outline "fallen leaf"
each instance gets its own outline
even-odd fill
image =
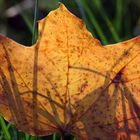
[[[62,134],[68,133],[72,134],[78,138],[78,140],[123,140],[137,140],[140,136],[140,94],[140,37],[135,38],[124,42],[106,46],[102,46],[99,41],[92,37],[91,33],[88,32],[83,22],[67,10],[62,3],[59,8],[53,11],[45,18],[39,21],[39,30],[40,36],[36,44],[30,47],[24,46],[4,36],[0,35],[0,112],[4,117],[7,120],[15,124],[18,129],[32,135],[43,136],[58,132]]]

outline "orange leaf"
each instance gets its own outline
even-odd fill
[[[0,112],[4,117],[7,120],[14,123],[18,129],[33,135],[37,135],[42,136],[51,134],[55,132],[65,133],[67,132],[73,134],[80,140],[92,140],[96,139],[109,140],[119,139],[134,140],[138,139],[140,131],[140,121],[139,117],[140,107],[140,56],[140,37],[135,38],[127,41],[112,45],[102,46],[99,41],[92,37],[81,20],[76,17],[67,10],[62,3],[57,10],[53,11],[45,18],[39,21],[39,28],[40,36],[36,44],[30,47],[23,46],[15,42],[10,39],[0,35]]]

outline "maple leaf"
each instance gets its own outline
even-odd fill
[[[122,139],[131,140],[135,140],[139,138],[140,132],[140,79],[140,37],[135,38],[127,41],[112,45],[102,46],[99,41],[92,37],[92,36],[87,30],[83,22],[67,10],[62,3],[59,8],[53,11],[45,18],[39,21],[39,28],[40,36],[36,44],[30,47],[27,47],[17,43],[6,37],[0,35],[0,112],[4,117],[7,120],[15,124],[18,129],[32,135],[41,136],[48,135],[58,131],[63,135],[66,133],[70,133],[76,136],[80,140],[94,140],[98,139],[107,140],[118,140]]]

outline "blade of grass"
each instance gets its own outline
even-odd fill
[[[11,137],[9,133],[6,125],[4,120],[0,115],[0,122],[3,132],[4,135],[7,140],[11,140]]]
[[[27,134],[25,134],[25,140],[30,140],[30,136]]]
[[[25,140],[25,136],[24,132],[19,132],[18,139],[23,140]]]
[[[83,6],[84,7],[86,12],[90,19],[92,24],[95,28],[95,29],[98,34],[98,35],[101,39],[103,43],[104,44],[108,44],[108,41],[101,28],[93,13],[87,4],[88,3],[84,0],[80,1],[82,2]]]
[[[77,140],[74,136],[73,140]]]
[[[124,29],[125,37],[123,37],[123,40],[125,40],[132,37],[132,34],[129,33],[132,33],[132,25],[133,27],[132,22],[133,21],[131,12],[129,8],[131,4],[132,1],[131,0],[127,0],[126,2],[125,0],[125,7],[124,5],[125,10],[125,14],[124,12],[125,16],[126,18],[127,16],[127,20],[124,20]]]
[[[42,138],[41,137],[37,137],[37,140],[42,140]]]
[[[4,135],[4,131],[1,131],[0,136],[0,140],[3,139]],[[9,130],[11,126],[11,123],[9,123],[8,122],[7,129],[10,135],[10,131]],[[0,125],[1,127],[1,123]]]
[[[11,135],[12,133],[12,140],[18,140],[18,133],[14,125],[13,124],[9,127],[9,131]]]
[[[37,137],[33,136],[32,137],[31,135],[30,140],[37,140]]]
[[[38,0],[35,0],[35,5],[34,18],[33,28],[32,39],[32,43],[33,45],[36,41],[38,34],[37,29],[37,25],[38,11]]]
[[[123,0],[116,0],[116,16],[115,21],[116,29],[118,32],[119,33],[120,33],[122,21],[123,9]]]
[[[91,28],[86,16],[84,9],[80,1],[81,0],[75,0],[75,1],[77,4],[79,8],[82,18],[87,26],[87,27],[92,33],[95,38],[96,36],[94,32],[93,32],[92,28]]]
[[[53,140],[57,140],[57,134],[55,132],[53,135]]]
[[[120,39],[118,35],[116,30],[113,25],[106,12],[103,6],[102,5],[101,0],[98,0],[98,4],[96,1],[92,0],[93,4],[94,7],[95,5],[99,13],[102,17],[106,23],[106,24],[108,27],[112,35],[112,36],[117,43],[118,41],[119,43]]]
[[[7,128],[9,131],[10,127],[12,127],[12,124],[10,123],[8,123]]]
[[[0,140],[2,140],[4,138],[3,133],[3,132],[0,128]]]
[[[32,33],[32,24],[29,18],[26,14],[21,14],[22,17],[28,28],[31,33]]]
[[[2,138],[4,137],[0,136],[0,140],[4,139]]]

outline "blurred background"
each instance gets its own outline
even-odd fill
[[[38,0],[38,4],[35,0],[0,0],[0,33],[5,35],[22,44],[27,45],[32,45],[37,38],[35,35],[35,29],[37,29],[35,25],[36,20],[38,20],[46,16],[51,10],[55,9],[59,6],[58,2],[64,3],[69,10],[74,14],[83,19],[88,29],[93,35],[94,37],[99,39],[103,45],[114,43],[129,39],[136,36],[140,35],[140,0]],[[59,140],[60,138],[58,134],[53,135],[48,137],[32,137],[26,134],[17,131],[15,127],[9,123],[4,121],[2,117],[0,119],[0,140],[38,140]],[[68,140],[74,140],[76,139],[69,135],[65,137]],[[36,19],[35,16],[35,6],[37,8]]]
[[[140,34],[140,0],[38,0],[38,15],[37,19],[40,19],[44,17],[52,10],[57,8],[58,6],[58,2],[63,2],[70,11],[76,15],[84,20],[86,24],[89,31],[92,32],[93,36],[99,39],[104,44],[114,43],[117,42],[131,38]],[[31,45],[32,43],[32,39],[33,25],[34,18],[35,0],[0,0],[0,33],[4,34],[9,37],[21,43],[27,45]]]

